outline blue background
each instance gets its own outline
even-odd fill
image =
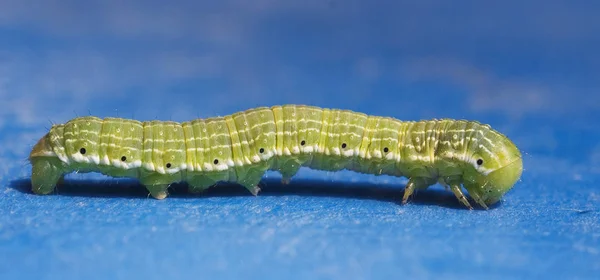
[[[225,278],[268,279],[467,278],[490,277],[582,279],[600,275],[600,30],[599,3],[595,1],[389,1],[336,0],[272,1],[268,0],[176,1],[37,1],[5,0],[0,2],[0,243],[0,279],[213,279]],[[72,174],[53,196],[39,196],[30,194],[28,152],[51,125],[83,114],[183,121],[199,117],[225,115],[252,107],[294,103],[349,109],[407,120],[447,117],[473,119],[488,123],[514,140],[524,153],[525,174],[500,205],[488,211],[466,211],[449,192],[438,186],[419,193],[408,206],[399,204],[406,179],[304,170],[287,186],[281,186],[278,174],[268,173],[257,198],[238,186],[222,184],[202,196],[186,194],[184,186],[176,185],[167,200],[148,199],[146,191],[135,182],[81,174]]]

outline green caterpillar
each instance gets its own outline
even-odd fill
[[[302,166],[320,170],[335,171],[346,169],[366,174],[404,176],[409,179],[405,189],[403,204],[418,189],[425,189],[437,183],[449,188],[461,203],[472,209],[461,188],[461,184],[483,209],[497,202],[519,180],[523,168],[521,153],[508,138],[486,125],[471,121],[446,119],[411,122],[404,122],[388,117],[371,116],[347,110],[329,109],[300,105],[285,105],[252,109],[227,116],[193,120],[181,123],[169,121],[140,121],[116,118],[78,117],[64,124],[55,125],[35,145],[29,157],[32,167],[32,192],[39,194],[49,194],[65,174],[72,172],[99,172],[108,176],[136,178],[145,186],[153,197],[159,199],[166,198],[169,185],[176,182],[186,181],[191,192],[200,192],[221,181],[238,182],[256,196],[259,191],[258,185],[266,170],[278,170],[282,175],[284,183],[288,183]]]

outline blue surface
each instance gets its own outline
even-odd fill
[[[600,52],[598,3],[578,1],[506,1],[493,5],[479,1],[421,1],[417,3],[356,1],[229,1],[178,1],[162,4],[158,1],[76,1],[28,3],[4,0],[0,5],[0,161],[0,279],[366,279],[493,278],[591,279],[600,273]],[[253,107],[295,103],[348,109],[407,120],[447,117],[473,119],[488,123],[510,137],[524,151],[524,177],[500,204],[488,211],[469,211],[460,206],[452,194],[438,186],[419,193],[408,206],[399,204],[406,179],[368,176],[347,172],[330,173],[304,170],[287,186],[281,186],[279,174],[267,173],[258,198],[236,185],[222,184],[203,195],[190,195],[178,184],[166,200],[149,199],[145,190],[134,181],[110,179],[96,175],[72,174],[54,195],[38,196],[30,193],[28,152],[49,126],[83,114],[183,121],[197,117],[223,115]]]

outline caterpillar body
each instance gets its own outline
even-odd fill
[[[32,150],[29,159],[32,165],[32,191],[37,194],[50,194],[64,174],[75,172],[96,172],[115,177],[137,178],[155,199],[166,198],[169,184],[186,181],[191,192],[200,192],[222,181],[237,182],[256,195],[259,191],[258,185],[267,169],[281,172],[284,183],[288,183],[301,167],[330,171],[348,170],[377,175],[406,176],[408,180],[402,200],[405,204],[414,191],[439,183],[449,188],[461,203],[472,209],[462,190],[466,189],[470,197],[483,208],[495,203],[517,182],[522,172],[522,155],[512,141],[489,126],[472,121],[447,119],[404,122],[390,117],[371,116],[353,111],[301,105],[285,105],[256,108],[222,117],[199,119],[181,123],[170,121],[141,121],[117,118],[78,117],[63,124],[53,125],[49,132],[39,140]]]

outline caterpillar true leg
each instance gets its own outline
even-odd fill
[[[484,200],[477,192],[470,192],[469,195],[481,206],[487,210],[488,209],[489,209]]]
[[[464,205],[471,210],[473,209],[473,208],[468,201],[463,193],[461,189],[461,186],[462,185],[453,183],[453,184],[449,185],[451,190],[459,201]]]
[[[430,178],[416,177],[414,177],[409,179],[409,181],[406,186],[403,198],[402,203],[405,204],[409,201],[408,200],[415,190],[422,189],[427,189],[427,188],[435,183],[435,181]]]

